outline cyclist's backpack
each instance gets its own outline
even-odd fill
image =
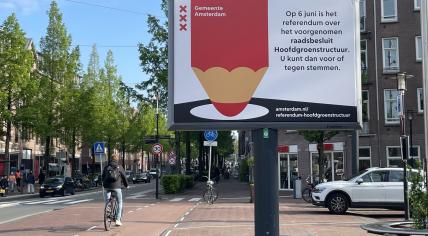
[[[106,169],[106,172],[104,180],[109,183],[112,183],[117,181],[118,179],[119,181],[120,175],[119,170],[119,166],[118,166],[115,168],[109,165]]]

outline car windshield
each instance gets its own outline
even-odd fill
[[[350,177],[344,180],[349,181],[353,181],[359,176],[369,171],[367,170],[369,169],[366,169],[359,172],[359,173]]]
[[[53,179],[48,179],[44,182],[47,184],[59,184],[63,182],[64,181],[60,178],[51,178]]]

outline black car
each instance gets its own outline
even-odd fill
[[[132,181],[134,184],[140,182],[149,183],[151,179],[151,177],[148,173],[144,172],[142,173],[136,173],[136,174],[132,176],[131,175]]]
[[[45,182],[40,188],[39,194],[42,198],[47,195],[56,196],[54,195],[59,195],[63,196],[68,193],[72,195],[76,194],[75,193],[74,182],[71,177],[63,177],[59,176],[61,177],[56,177],[48,178]]]

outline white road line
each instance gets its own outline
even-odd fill
[[[170,202],[177,202],[182,200],[185,198],[173,198],[175,199],[171,199]]]
[[[135,211],[130,210],[132,211],[127,212],[129,213],[133,213]]]
[[[91,231],[91,230],[96,228],[98,226],[93,226],[91,227],[85,231]]]
[[[26,205],[33,205],[37,204],[46,203],[50,202],[57,201],[57,199],[51,199],[49,200],[39,201],[24,203]]]
[[[185,217],[183,217],[178,221],[184,221]]]
[[[51,205],[61,203],[72,201],[72,199],[67,199],[69,200],[64,200],[56,201],[52,202],[44,203],[44,205]]]
[[[1,222],[0,221],[0,225],[3,224],[12,222],[18,220],[33,216],[40,214],[47,213],[52,211],[54,210],[48,210],[46,211],[40,212],[26,215],[11,219]]]
[[[246,200],[251,198],[249,197],[236,197],[234,198],[220,198],[218,199],[227,200]]]
[[[3,208],[15,206],[20,204],[18,203],[7,203],[5,204],[0,204],[0,209]]]
[[[135,210],[139,211],[143,209],[142,208],[138,208]]]
[[[191,202],[196,202],[201,200],[201,198],[192,198],[188,201]]]
[[[70,205],[84,202],[88,202],[93,200],[95,199],[86,199],[82,200],[79,200],[65,203],[63,204]]]
[[[147,205],[148,206],[143,206],[146,208],[150,207]]]
[[[129,194],[133,196],[138,195],[143,195],[148,193],[155,192],[155,190],[151,189],[152,190],[147,190],[139,192]]]
[[[190,212],[187,212],[183,215],[186,216],[190,214]]]
[[[180,225],[179,224],[178,222],[175,226],[174,224],[174,228],[176,228]]]
[[[165,235],[166,236],[168,236],[172,231],[173,230],[169,230]]]

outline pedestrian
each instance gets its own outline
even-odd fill
[[[17,170],[15,174],[16,184],[18,192],[21,192],[22,194],[21,181],[21,174],[20,170]]]
[[[1,177],[0,182],[0,189],[2,190],[1,192],[1,196],[4,197],[5,197],[8,192],[7,193],[8,189],[8,183],[7,176],[3,176],[5,177]]]
[[[34,192],[35,177],[31,170],[30,170],[28,174],[27,175],[26,181],[27,183],[27,193],[30,194],[34,194],[35,190]]]
[[[40,186],[44,184],[45,180],[45,176],[44,171],[41,171],[38,177],[39,184]]]
[[[14,191],[16,184],[16,180],[15,173],[13,172],[11,172],[8,178],[10,192],[14,192]]]

